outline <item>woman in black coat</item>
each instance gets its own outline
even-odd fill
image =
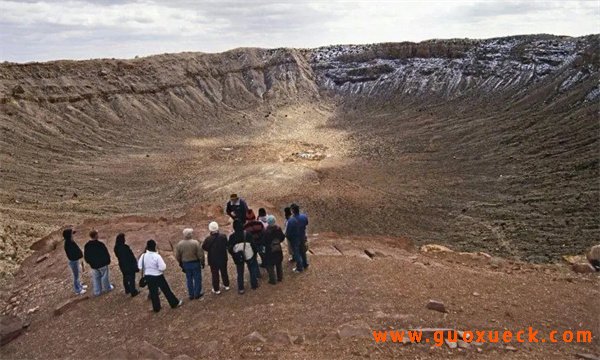
[[[285,238],[285,235],[280,227],[276,223],[276,219],[273,215],[269,215],[267,218],[268,225],[263,234],[263,244],[265,248],[264,262],[268,272],[270,284],[276,284],[275,271],[276,269],[277,277],[277,281],[282,281],[283,277],[283,268],[282,270],[283,254],[281,244]]]
[[[114,250],[115,254],[118,258],[119,266],[123,276],[123,284],[125,289],[125,293],[129,294],[133,297],[137,296],[139,292],[136,287],[135,273],[139,271],[136,258],[129,246],[125,244],[125,235],[121,233],[117,235]]]

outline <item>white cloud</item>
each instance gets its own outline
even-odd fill
[[[166,52],[193,51],[220,51],[241,46],[280,47],[312,47],[329,44],[395,41],[417,41],[432,38],[469,37],[479,38],[532,33],[550,33],[576,36],[599,32],[598,26],[599,10],[597,1],[395,1],[205,1],[179,0],[166,1],[140,0],[63,1],[55,0],[25,1],[0,1],[0,59],[15,61],[45,60],[61,58],[126,57]]]

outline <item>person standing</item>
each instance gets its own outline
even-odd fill
[[[287,224],[289,219],[292,215],[291,208],[289,207],[285,207],[284,210],[285,221],[283,230],[284,234],[287,234]],[[289,263],[294,261],[293,252],[293,247],[291,242],[288,238],[287,244],[289,259],[288,258]]]
[[[268,215],[267,220],[268,225],[264,234],[265,254],[263,262],[266,266],[269,277],[269,283],[274,284],[283,280],[283,270],[282,265],[283,259],[283,255],[281,243],[285,240],[285,235],[280,227],[276,225],[276,218],[272,215]],[[276,273],[277,277],[275,277],[275,269]]]
[[[114,286],[110,283],[109,266],[111,262],[110,255],[104,243],[98,240],[98,232],[95,230],[91,230],[89,234],[91,239],[87,242],[84,248],[84,259],[90,266],[92,268],[91,272],[93,291],[94,296],[98,296],[103,293],[108,292],[114,289]]]
[[[83,259],[83,254],[81,250],[77,244],[73,239],[73,235],[75,232],[72,228],[68,228],[63,231],[64,245],[64,249],[69,262],[69,268],[71,269],[73,276],[73,281],[74,291],[77,295],[81,295],[86,293],[87,285],[82,284],[80,280],[80,273],[82,269],[81,262],[82,257]]]
[[[210,234],[204,241],[202,245],[203,250],[207,252],[208,264],[210,267],[212,278],[212,292],[217,295],[221,294],[219,280],[219,275],[221,276],[225,291],[229,290],[230,283],[227,268],[228,257],[227,252],[227,237],[219,232],[219,227],[218,223],[213,221],[208,226]]]
[[[250,278],[251,288],[254,289],[258,288],[258,284],[257,275],[258,267],[256,259],[256,248],[253,248],[252,239],[252,235],[249,233],[244,231],[244,226],[242,222],[238,220],[233,222],[234,232],[229,236],[228,245],[228,250],[232,257],[236,266],[238,290],[239,294],[244,294],[244,264],[247,264],[248,270],[250,274]]]
[[[203,296],[202,287],[202,274],[201,270],[205,267],[205,261],[204,252],[199,242],[193,238],[193,229],[187,227],[183,232],[184,239],[177,244],[175,250],[175,256],[186,275],[189,300],[199,299]]]
[[[298,227],[300,242],[299,251],[300,249],[300,257],[302,260],[302,267],[305,271],[309,266],[307,255],[308,247],[307,240],[307,236],[306,229],[309,223],[307,215],[304,213],[300,213],[300,209],[297,204],[293,204],[289,207],[291,208],[293,217],[297,219],[298,223]]]
[[[125,294],[129,294],[133,297],[137,296],[139,292],[136,288],[135,274],[140,271],[137,266],[137,261],[130,247],[125,242],[125,236],[123,233],[119,233],[116,238],[114,249],[114,252],[118,260],[123,279],[123,283],[125,291]]]
[[[262,242],[262,238],[265,228],[262,222],[257,219],[252,209],[249,209],[247,213],[246,219],[247,221],[244,226],[244,231],[252,235],[252,244],[254,249],[256,249],[261,260],[260,264],[256,260],[256,271],[258,278],[262,278],[261,277],[259,266],[264,268],[265,267],[263,259],[264,255],[264,246]]]
[[[171,308],[176,308],[182,305],[184,303],[177,298],[170,288],[166,279],[163,274],[166,269],[166,265],[163,259],[158,253],[156,249],[156,243],[153,239],[147,240],[146,249],[138,261],[138,268],[143,272],[142,276],[146,279],[150,294],[150,298],[152,302],[153,311],[158,313],[161,309],[159,294],[159,289],[165,296]]]
[[[258,213],[258,221],[259,221],[264,225],[262,226],[266,229],[268,225],[266,209],[264,208],[259,208]]]
[[[233,221],[239,220],[245,225],[246,219],[246,215],[248,208],[247,203],[236,194],[231,194],[230,199],[227,203],[226,208],[226,214],[231,217]]]

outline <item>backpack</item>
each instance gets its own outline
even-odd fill
[[[243,261],[249,262],[247,261],[251,260],[254,256],[254,252],[250,243],[243,241],[245,242],[238,243],[233,246],[233,252],[235,256],[234,261],[240,262]]]

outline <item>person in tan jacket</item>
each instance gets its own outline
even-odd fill
[[[204,252],[199,242],[193,238],[193,229],[187,227],[183,232],[184,239],[177,244],[175,250],[175,256],[186,275],[187,287],[190,300],[199,299],[203,296],[202,287],[202,270],[205,265],[205,261]]]

